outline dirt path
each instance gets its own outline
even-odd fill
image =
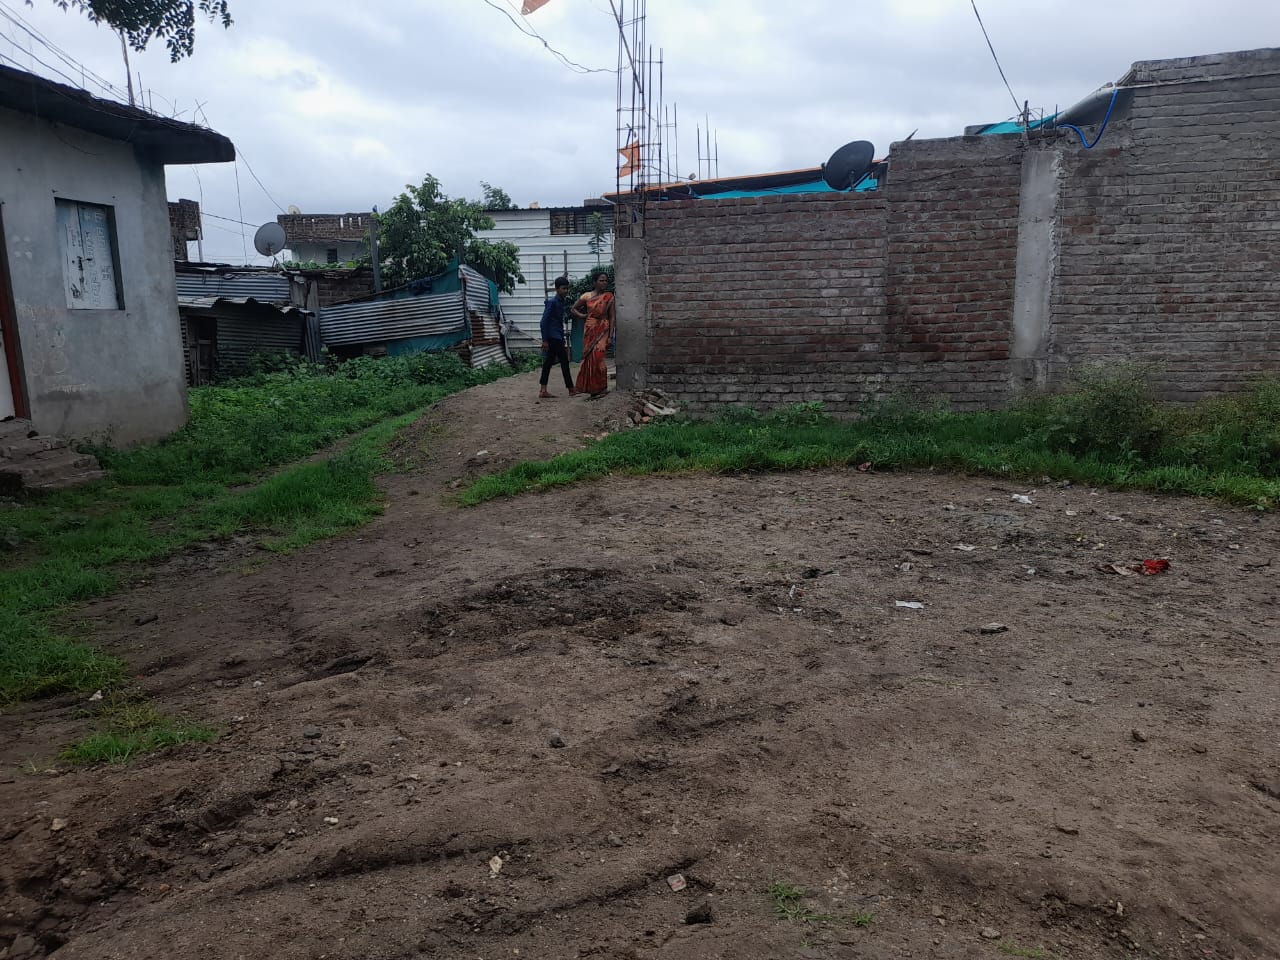
[[[387,515],[351,535],[260,566],[216,569],[195,553],[136,589],[83,610],[99,642],[124,655],[164,708],[210,719],[227,732],[219,741],[115,767],[42,775],[26,764],[80,730],[77,703],[40,704],[6,715],[0,779],[0,943],[61,958],[936,957],[1280,957],[1280,691],[1277,519],[1200,501],[939,476],[831,471],[795,475],[621,479],[461,511],[444,498],[459,477],[574,446],[618,417],[624,401],[530,403],[534,378],[524,375],[452,397],[406,435],[398,455],[414,469],[390,479]],[[1159,557],[1173,561],[1160,576],[1119,576],[1099,564]],[[765,890],[780,881],[809,891],[784,918]],[[664,879],[679,872],[688,886],[674,893]],[[711,923],[684,922],[705,903]]]

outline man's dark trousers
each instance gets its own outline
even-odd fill
[[[540,383],[544,389],[548,383],[552,367],[558,361],[562,371],[567,390],[574,390],[574,385],[570,375],[568,354],[565,341],[552,339],[547,341],[548,346],[542,369]]]

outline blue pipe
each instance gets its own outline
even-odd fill
[[[1088,142],[1082,130],[1076,125],[1064,123],[1059,125],[1075,132],[1078,136],[1084,149],[1089,150],[1096,146],[1105,131],[1119,92],[1120,87],[1115,87],[1107,110],[1097,135],[1092,143]]]

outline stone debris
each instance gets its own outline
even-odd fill
[[[679,412],[664,392],[651,388],[634,394],[626,413],[626,425],[637,426],[649,423],[654,420],[674,416]]]

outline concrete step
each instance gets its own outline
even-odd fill
[[[0,486],[32,490],[44,490],[61,489],[102,477],[102,472],[95,457],[65,448],[39,451],[18,461],[0,461]]]
[[[11,418],[0,422],[0,443],[4,443],[27,438],[29,434],[35,433],[29,420],[18,418]]]
[[[16,462],[47,451],[64,449],[69,447],[69,442],[62,438],[54,436],[37,435],[33,437],[16,436],[10,439],[0,439],[0,464],[11,462]]]
[[[52,492],[77,487],[105,477],[106,473],[100,469],[96,469],[58,477],[54,479],[27,485],[27,489],[43,492]]]

